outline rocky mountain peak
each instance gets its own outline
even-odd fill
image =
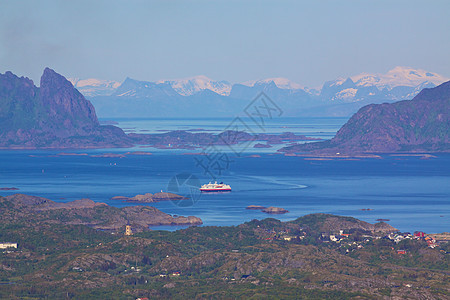
[[[50,117],[54,118],[54,121],[60,122],[66,127],[87,127],[98,126],[99,123],[95,113],[95,109],[89,101],[85,99],[83,95],[75,89],[70,81],[50,68],[46,68],[43,73],[40,83],[40,98]]]
[[[100,126],[93,106],[67,79],[50,68],[46,68],[41,78],[40,88],[36,87],[30,79],[16,76],[10,72],[0,75],[0,126],[2,130],[0,134],[0,147],[7,148],[64,148],[69,147],[74,148],[119,145],[129,145],[128,141],[122,130],[113,126]]]

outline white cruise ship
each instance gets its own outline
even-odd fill
[[[216,182],[214,183],[209,182],[208,184],[205,184],[201,186],[200,191],[203,192],[220,192],[231,191],[231,186],[229,185],[224,184],[223,182],[219,183]]]

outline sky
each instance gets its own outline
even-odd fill
[[[127,77],[150,81],[205,75],[216,80],[227,80],[233,83],[272,77],[285,77],[304,86],[317,87],[327,80],[355,75],[362,72],[384,73],[396,66],[405,66],[423,69],[450,77],[450,1],[378,0],[289,1],[285,0],[184,0],[115,0],[64,1],[58,0],[0,0],[0,73],[7,71],[33,79],[37,86],[44,67],[49,67],[67,77],[108,79],[122,81]]]

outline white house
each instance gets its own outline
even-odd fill
[[[18,244],[16,243],[0,243],[0,249],[15,248],[19,247],[18,246]]]

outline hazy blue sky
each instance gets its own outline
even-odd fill
[[[385,72],[398,65],[425,69],[450,77],[450,1],[379,0],[333,1],[293,1],[211,0],[183,1],[169,0],[153,1],[143,0],[91,1],[0,0],[0,73],[10,70],[18,75],[31,77],[36,83],[46,65],[68,77],[95,78],[122,80],[127,76],[143,80],[178,78],[202,74],[212,78],[238,82],[269,77],[286,77],[305,86],[319,86],[323,81],[364,72]]]

